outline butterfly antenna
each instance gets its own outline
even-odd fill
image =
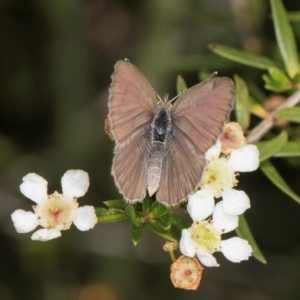
[[[209,78],[205,80],[208,80],[213,79],[211,78],[215,76],[219,73],[216,71],[214,71],[209,77]]]
[[[159,101],[164,101],[162,99],[156,91],[155,92],[157,97]]]
[[[180,94],[176,96],[170,100],[168,101],[171,103],[177,99],[181,94]]]

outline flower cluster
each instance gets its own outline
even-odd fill
[[[38,230],[31,235],[32,240],[47,241],[61,236],[61,230],[68,230],[73,222],[79,230],[85,231],[93,228],[97,222],[97,218],[94,207],[88,206],[78,207],[77,198],[85,195],[89,186],[89,177],[87,173],[81,170],[68,170],[63,176],[61,180],[63,194],[56,192],[47,196],[47,181],[39,175],[32,173],[28,174],[23,178],[23,182],[20,186],[21,192],[28,198],[36,203],[33,207],[34,212],[26,211],[19,209],[13,212],[11,216],[18,233],[26,233],[32,231],[39,225],[44,228]]]
[[[219,266],[215,258],[212,254],[216,251],[221,251],[227,259],[233,262],[237,262],[248,259],[253,250],[246,240],[236,237],[225,240],[220,239],[222,235],[237,228],[239,219],[238,215],[244,213],[250,206],[250,200],[246,193],[235,189],[238,182],[236,178],[239,172],[248,172],[256,170],[259,164],[259,152],[255,145],[247,145],[242,130],[237,123],[227,123],[222,135],[217,142],[206,154],[207,163],[201,181],[201,189],[189,197],[188,202],[187,209],[193,221],[192,227],[182,230],[182,236],[180,242],[180,250],[185,256],[192,257],[196,255],[202,264],[208,267]],[[215,198],[223,198],[215,205]]]

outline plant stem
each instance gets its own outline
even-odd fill
[[[267,131],[273,127],[274,123],[275,122],[274,117],[277,111],[287,108],[293,107],[298,103],[300,102],[300,90],[297,90],[294,94],[287,98],[287,99],[284,103],[280,105],[270,113],[270,115],[263,120],[253,129],[250,132],[247,136],[247,139],[248,143],[253,143],[259,141],[264,135]]]

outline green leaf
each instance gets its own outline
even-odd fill
[[[252,255],[259,261],[264,264],[268,263],[267,262],[264,256],[258,246],[255,240],[249,227],[246,218],[245,219],[244,215],[240,215],[239,218],[239,225],[237,229],[236,228],[236,232],[238,235],[240,237],[247,240],[251,246],[253,250],[253,251]]]
[[[142,202],[142,209],[144,214],[146,214],[150,212],[150,208],[151,208],[152,201],[151,197],[147,196],[146,197]]]
[[[290,108],[286,108],[279,111],[275,114],[275,118],[278,119],[282,119],[293,122],[300,123],[300,107],[294,107]]]
[[[143,235],[145,230],[145,225],[141,226],[137,226],[133,225],[132,227],[131,236],[132,241],[135,246],[139,243],[142,238]]]
[[[171,235],[170,233],[161,231],[156,225],[157,224],[149,223],[149,228],[157,235],[166,241],[172,242],[176,241],[175,240]]]
[[[262,91],[254,81],[250,80],[246,82],[251,95],[253,96],[255,100],[262,104],[266,99],[267,98],[266,94]]]
[[[293,84],[290,80],[283,72],[276,68],[271,68],[267,71],[269,71],[269,75],[265,73],[262,77],[265,82],[265,88],[272,91],[277,92],[282,92],[290,90],[293,88]]]
[[[171,225],[171,220],[169,216],[169,215],[162,217],[156,220],[159,222],[159,223],[162,229],[166,230],[170,229]]]
[[[261,162],[271,157],[282,149],[287,142],[288,138],[288,134],[284,131],[282,131],[278,136],[270,140],[266,141],[262,141],[255,144],[257,147],[259,151],[260,155],[260,162]]]
[[[125,212],[128,218],[135,226],[139,226],[143,225],[143,222],[139,219],[137,218],[135,210],[134,205],[130,205],[132,204],[128,205],[127,205],[125,209]]]
[[[289,21],[292,22],[300,22],[300,11],[294,11],[292,12],[287,12],[287,16]]]
[[[211,44],[207,47],[211,50],[216,54],[233,61],[244,64],[249,66],[267,70],[272,67],[278,68],[282,69],[281,65],[273,61],[267,57],[249,53],[233,48],[226,46],[215,44]]]
[[[284,147],[278,152],[273,156],[277,157],[299,157],[300,155],[300,142],[292,141],[288,141]]]
[[[125,200],[121,199],[119,200],[112,200],[104,201],[103,203],[110,208],[114,208],[125,209],[126,205],[126,204]]]
[[[152,219],[153,218],[159,218],[165,215],[169,212],[170,209],[164,205],[160,203],[157,202],[157,205],[153,206],[151,212]]]
[[[181,94],[188,89],[188,88],[185,81],[181,75],[178,75],[177,78],[177,93],[178,95]]]
[[[265,160],[260,164],[260,168],[262,172],[266,175],[269,180],[283,192],[286,194],[298,203],[300,204],[300,197],[291,189],[280,175],[272,164],[269,160]]]
[[[236,119],[237,121],[244,131],[249,127],[250,121],[250,109],[249,94],[247,86],[245,82],[242,78],[237,75],[234,75],[234,79],[236,92],[235,109]]]
[[[101,208],[97,208],[95,209],[98,220],[98,223],[108,223],[120,221],[127,219],[127,218],[126,214],[119,211],[120,210]]]
[[[299,63],[295,37],[290,24],[284,7],[281,0],[270,0],[272,13],[277,41],[287,72],[291,78],[294,78],[297,73],[299,73]]]

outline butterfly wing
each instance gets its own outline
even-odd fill
[[[115,140],[114,159],[113,158],[112,172],[116,185],[125,198],[130,201],[135,201],[142,200],[146,194],[147,168],[151,149],[148,134],[153,115],[153,111],[156,104],[156,96],[155,92],[148,81],[140,71],[128,61],[118,61],[115,66],[115,70],[112,76],[112,83],[110,88],[109,105],[109,121],[112,135]]]
[[[157,200],[172,205],[177,203],[186,199],[188,195],[194,192],[200,182],[205,163],[204,153],[213,145],[220,134],[224,124],[228,118],[233,105],[234,95],[234,89],[232,81],[228,78],[222,77],[207,80],[189,89],[180,96],[172,108],[173,136],[170,140],[167,147],[167,154],[164,160],[161,181],[157,194]]]
[[[157,101],[155,92],[146,78],[138,69],[127,60],[121,60],[116,63],[114,72],[112,76],[112,83],[110,89],[110,94],[108,103],[109,111],[109,120],[112,133],[117,143],[122,142],[135,133],[135,131],[142,127],[146,128],[151,121],[153,115],[153,111]]]
[[[195,191],[200,181],[205,162],[204,154],[199,152],[194,145],[189,142],[185,135],[180,132],[177,127],[173,127],[176,133],[173,138],[169,143],[167,147],[167,152],[164,158],[160,185],[156,197],[158,201],[170,205],[174,205],[186,199],[188,195]]]
[[[232,80],[226,77],[216,77],[202,82],[192,87],[182,94],[175,103],[172,110],[173,123],[177,126],[178,130],[188,138],[196,147],[202,153],[206,152],[215,142],[217,138],[220,134],[225,123],[228,119],[233,106],[234,96],[234,86]]]

